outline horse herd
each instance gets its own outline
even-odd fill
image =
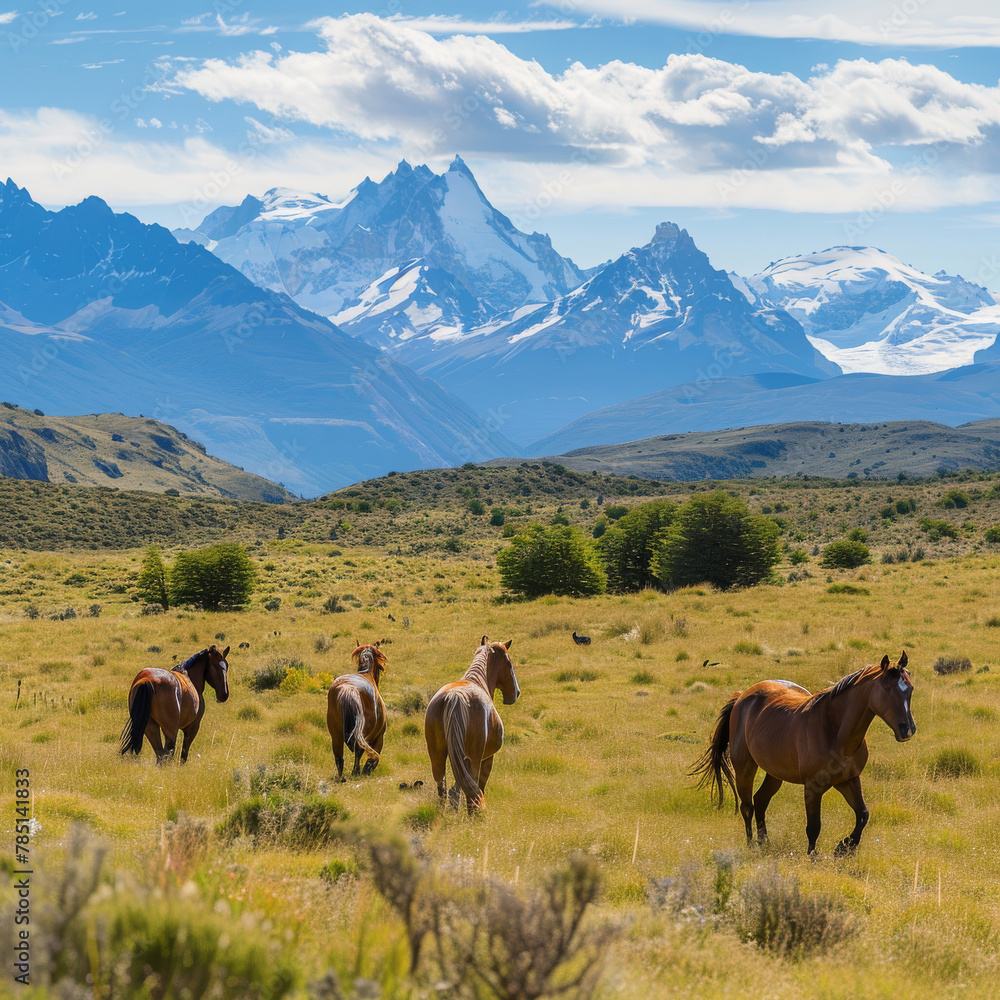
[[[804,786],[808,851],[813,854],[821,827],[821,797],[835,787],[855,812],[856,826],[835,848],[839,855],[856,849],[869,816],[859,780],[868,758],[866,734],[876,716],[886,722],[898,743],[910,739],[917,730],[909,707],[913,688],[904,651],[894,666],[886,655],[878,665],[863,667],[814,696],[793,681],[764,680],[735,695],[720,711],[709,747],[688,773],[700,778],[699,787],[708,784],[721,809],[725,782],[732,790],[745,824],[748,845],[754,842],[753,820],[758,843],[767,840],[765,814],[770,801],[784,781]],[[470,816],[485,805],[484,791],[505,732],[493,698],[498,687],[508,705],[518,700],[520,689],[509,653],[511,642],[492,642],[484,635],[463,678],[441,687],[429,701],[425,716],[425,738],[439,800],[457,807],[464,792]],[[120,753],[139,754],[145,736],[160,761],[174,752],[178,732],[185,734],[180,757],[185,760],[205,712],[204,686],[211,685],[220,703],[229,699],[227,652],[212,645],[173,669],[147,668],[135,675],[128,696],[129,716],[121,735]],[[344,782],[344,746],[354,754],[353,776],[372,774],[381,758],[387,722],[385,706],[378,687],[386,668],[386,655],[377,644],[358,644],[352,654],[356,670],[336,678],[329,689],[327,719],[338,780]],[[449,793],[446,764],[450,758],[456,783]],[[765,777],[755,794],[753,788],[758,769]]]
[[[429,701],[425,717],[425,737],[439,797],[456,805],[464,791],[470,815],[484,806],[484,793],[495,754],[503,744],[504,728],[494,702],[494,693],[499,687],[505,704],[513,704],[521,694],[509,652],[511,642],[492,642],[484,635],[469,667],[460,680],[444,685]],[[230,647],[220,650],[213,644],[172,669],[146,668],[134,677],[128,695],[129,717],[121,733],[120,752],[138,754],[146,737],[160,762],[174,752],[179,731],[184,735],[180,759],[185,762],[204,715],[206,683],[214,689],[218,702],[229,699],[227,655]],[[352,776],[372,774],[380,759],[387,723],[385,705],[378,686],[386,667],[386,655],[377,644],[358,644],[351,655],[357,670],[336,678],[329,688],[327,718],[338,780],[344,782],[344,745],[355,755]],[[456,784],[449,794],[447,786],[446,763],[450,757]],[[362,770],[361,758],[368,755]]]

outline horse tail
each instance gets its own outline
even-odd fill
[[[688,773],[692,776],[700,776],[697,788],[710,784],[712,797],[718,799],[718,808],[722,808],[724,796],[723,776],[731,789],[738,808],[738,799],[735,782],[735,778],[729,754],[729,736],[731,715],[739,695],[735,695],[720,711],[710,745]]]
[[[123,755],[127,753],[139,754],[142,748],[144,733],[150,717],[152,706],[153,685],[151,681],[147,680],[133,687],[134,693],[129,711],[129,717],[122,731],[120,743],[120,753]]]
[[[341,704],[345,741],[352,752],[356,752],[356,747],[360,746],[368,755],[371,760],[378,761],[380,757],[379,753],[369,745],[364,735],[365,721],[364,703],[359,691],[355,687],[346,686],[342,691],[342,699]],[[353,720],[353,729],[350,727]]]
[[[477,781],[471,771],[470,762],[465,753],[465,741],[468,724],[468,706],[463,698],[452,697],[446,702],[443,715],[446,743],[453,770],[459,786],[465,794],[470,807],[478,809],[483,808],[485,800]]]

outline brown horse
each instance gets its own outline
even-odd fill
[[[382,749],[386,727],[385,706],[379,690],[380,676],[386,669],[386,658],[376,643],[372,645],[358,645],[351,655],[357,666],[357,672],[336,677],[329,690],[327,720],[339,782],[344,782],[344,743],[355,754],[355,762],[352,776],[371,774],[377,766]],[[368,757],[362,772],[359,761],[365,752]]]
[[[762,681],[733,697],[720,712],[711,744],[690,773],[701,776],[700,788],[709,782],[721,808],[724,795],[723,776],[739,800],[739,809],[745,822],[748,845],[752,842],[751,821],[755,816],[758,842],[767,840],[765,813],[770,800],[784,781],[805,785],[808,853],[814,852],[821,825],[821,798],[831,788],[836,788],[855,812],[856,828],[838,844],[836,854],[855,850],[869,817],[859,778],[869,756],[865,736],[876,715],[885,721],[899,743],[908,740],[917,730],[909,707],[913,686],[906,668],[907,658],[904,651],[894,667],[885,655],[879,665],[862,668],[815,695],[789,681]],[[753,784],[758,767],[766,774],[755,795]]]
[[[503,725],[493,701],[494,690],[499,687],[502,692],[504,704],[514,704],[521,693],[509,654],[511,643],[491,642],[484,635],[472,663],[460,681],[447,684],[437,691],[428,704],[425,719],[425,736],[440,800],[443,804],[447,795],[446,762],[450,756],[456,783],[450,794],[451,804],[457,807],[461,792],[465,792],[469,815],[484,807],[484,790],[492,769],[494,755],[501,748],[504,734]]]
[[[142,749],[143,734],[147,738],[159,761],[173,754],[179,729],[185,734],[180,759],[186,761],[190,747],[199,729],[206,707],[204,692],[206,681],[215,690],[218,703],[224,703],[229,697],[226,658],[230,648],[221,651],[213,644],[172,669],[147,668],[139,672],[133,680],[128,696],[129,716],[121,735],[120,752],[138,754]],[[161,727],[164,740],[161,744]]]

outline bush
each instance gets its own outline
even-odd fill
[[[957,508],[962,509],[966,508],[970,502],[970,496],[965,492],[958,489],[953,489],[948,491],[944,494],[939,502],[939,506],[949,509]]]
[[[708,581],[721,589],[750,586],[768,578],[773,567],[780,559],[777,525],[769,517],[751,514],[744,500],[719,489],[703,496],[693,498],[678,509],[669,528],[659,533],[653,544],[651,571],[663,587],[679,587]]]
[[[985,541],[991,544],[996,544],[1000,543],[1000,525],[995,525],[985,529],[984,536]]]
[[[736,918],[736,928],[742,938],[770,951],[795,958],[826,950],[855,934],[855,922],[837,899],[826,895],[803,895],[798,879],[782,877],[777,871],[766,871],[749,877],[739,888],[738,893],[741,903]]]
[[[958,539],[958,529],[949,522],[941,519],[922,518],[919,523],[920,528],[927,534],[930,541],[936,541],[942,537],[946,537],[954,539]]]
[[[490,526],[501,527],[505,524],[505,511],[501,508],[495,507],[491,509]]]
[[[285,659],[275,659],[265,666],[255,671],[249,681],[248,685],[251,691],[258,692],[266,690],[278,689],[287,676],[292,661]]]
[[[585,596],[602,593],[606,587],[606,574],[598,562],[592,546],[579,529],[567,526],[544,527],[534,523],[523,533],[513,537],[510,545],[498,552],[496,560],[503,586],[511,592],[530,598],[550,594]]]
[[[804,548],[795,548],[789,554],[789,561],[791,565],[799,565],[808,561],[810,557]]]
[[[841,583],[839,584],[832,584],[828,587],[826,592],[830,594],[843,594],[867,596],[870,595],[869,589],[864,587],[848,583]]]
[[[831,543],[824,548],[820,564],[823,568],[855,568],[869,562],[871,557],[870,549],[861,541],[857,540],[844,540]]]
[[[978,758],[971,752],[963,748],[947,748],[940,751],[934,758],[931,764],[932,773],[937,777],[957,778],[976,774],[981,771],[981,764]]]
[[[940,656],[932,668],[937,674],[942,675],[968,671],[972,669],[972,664],[969,658],[949,657]]]
[[[658,585],[658,581],[650,569],[652,543],[656,535],[671,524],[679,506],[671,500],[657,500],[631,509],[603,532],[598,548],[608,579],[608,589],[615,593],[635,591]]]
[[[217,543],[204,548],[178,554],[170,573],[171,598],[175,604],[190,604],[210,611],[239,609],[247,604],[256,582],[256,569],[244,547],[236,543]]]

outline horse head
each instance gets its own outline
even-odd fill
[[[911,738],[917,729],[911,713],[910,704],[913,686],[910,676],[906,669],[907,657],[904,650],[895,666],[890,666],[889,656],[884,656],[880,664],[880,669],[872,685],[869,701],[869,708],[882,718],[893,732],[897,742],[904,742]]]
[[[489,643],[487,636],[483,636],[482,645],[489,647],[487,666],[488,675],[497,677],[495,687],[499,687],[503,695],[503,703],[509,705],[515,703],[521,693],[509,652],[512,641]],[[496,663],[496,674],[492,669]]]
[[[228,677],[228,664],[226,658],[230,649],[229,645],[221,652],[214,643],[207,651],[208,657],[208,665],[205,676],[207,681],[215,689],[218,703],[224,703],[229,698]]]
[[[370,674],[376,687],[379,686],[381,675],[387,671],[387,658],[379,647],[379,642],[368,645],[358,645],[351,655],[357,666],[357,673]]]

